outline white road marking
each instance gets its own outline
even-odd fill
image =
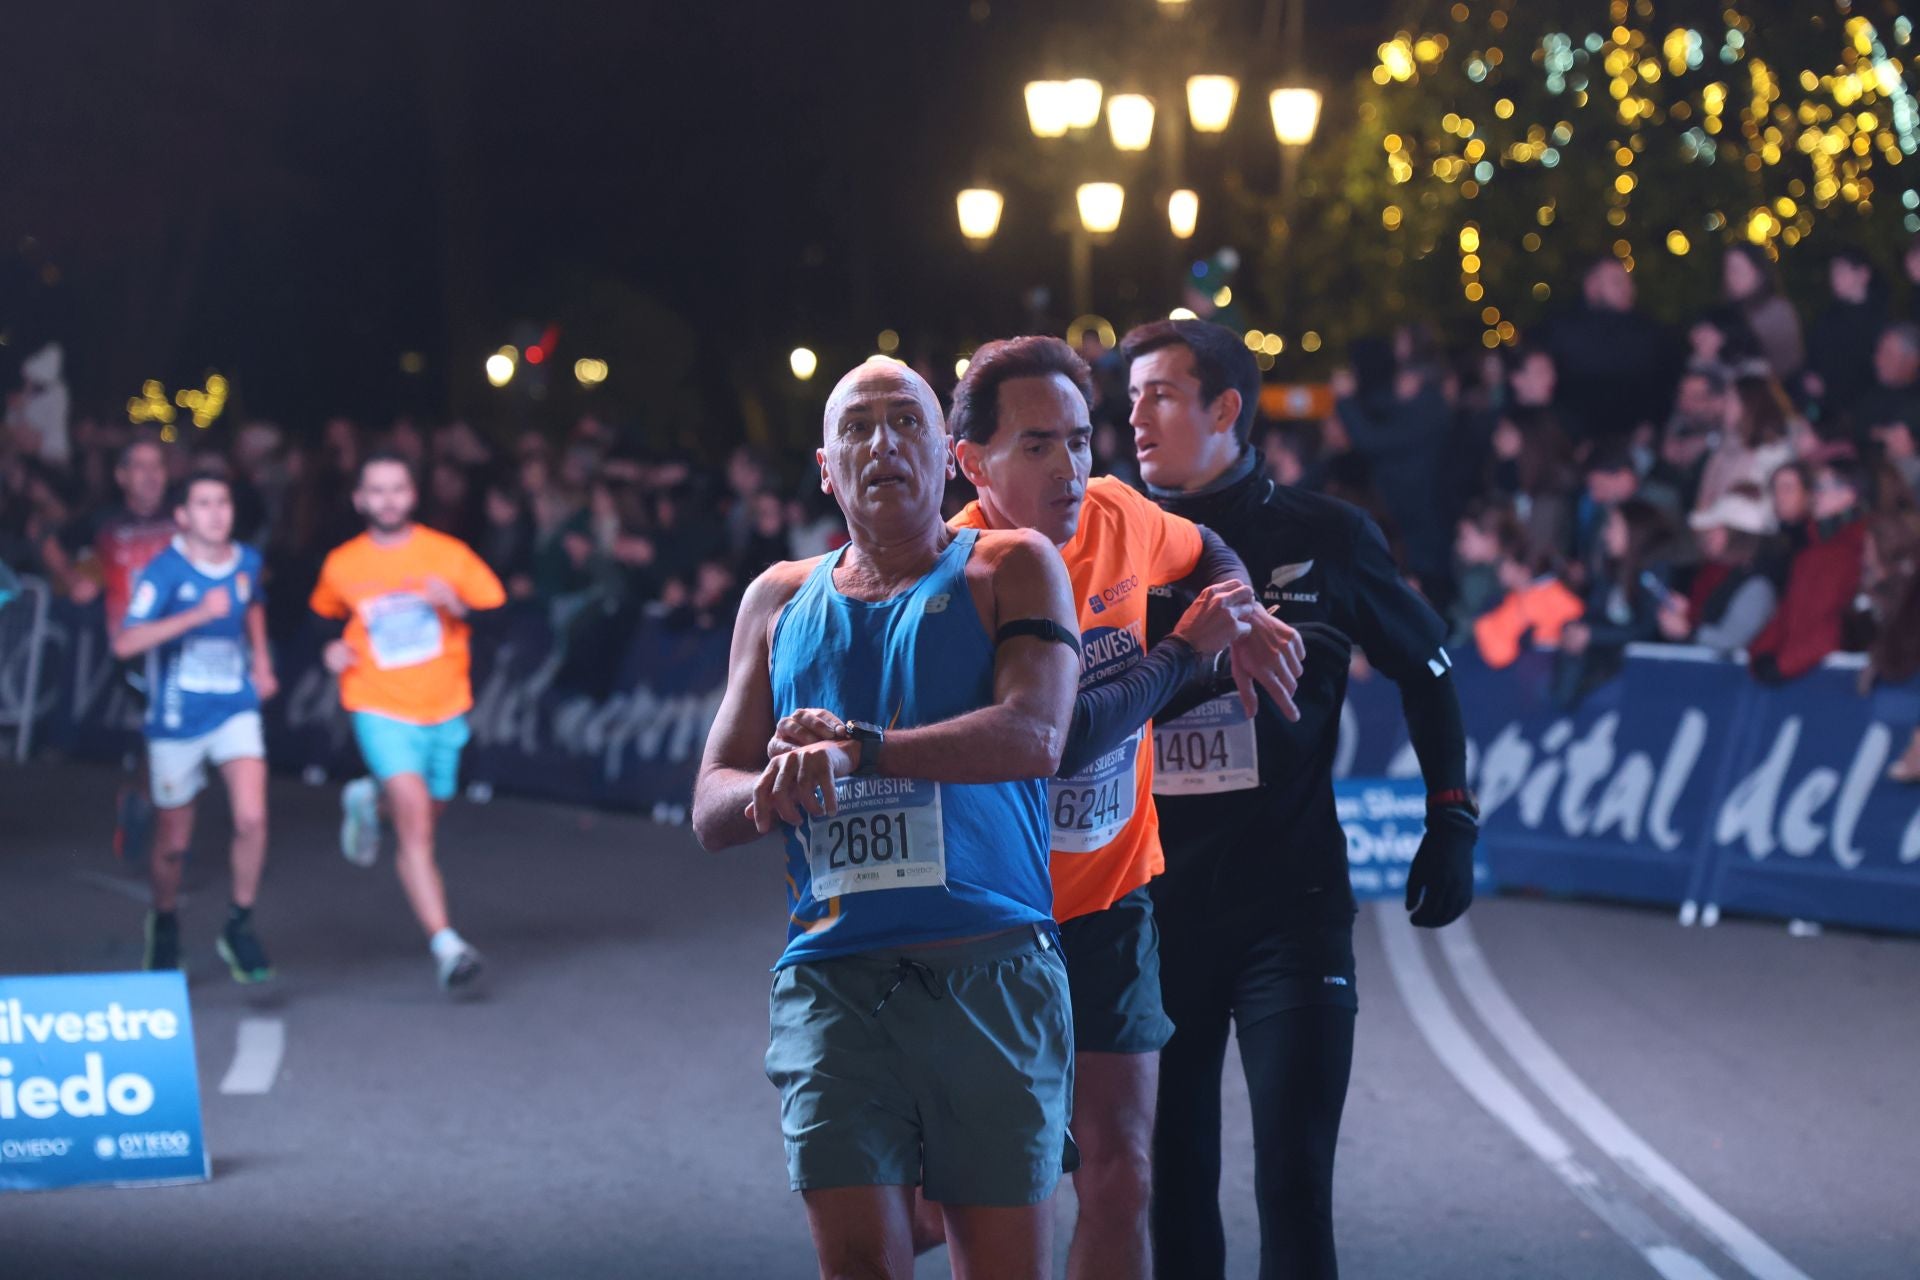
[[[268,1093],[274,1084],[284,1054],[285,1042],[285,1022],[277,1018],[244,1018],[238,1025],[234,1058],[219,1087],[222,1095],[256,1095]]]
[[[1581,1202],[1633,1247],[1663,1280],[1717,1280],[1717,1274],[1682,1248],[1660,1224],[1581,1161],[1567,1140],[1550,1125],[1474,1040],[1442,993],[1411,925],[1397,903],[1378,903],[1376,913],[1388,966],[1405,1007],[1431,1049],[1470,1096],[1532,1151]]]
[[[1544,1040],[1497,981],[1464,918],[1440,932],[1440,947],[1471,1007],[1535,1085],[1594,1143],[1644,1188],[1701,1231],[1756,1280],[1810,1280],[1801,1271],[1667,1161],[1606,1105]]]

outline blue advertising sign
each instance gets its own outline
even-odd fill
[[[1742,666],[1683,649],[1633,651],[1622,673],[1571,708],[1550,697],[1553,654],[1532,652],[1507,669],[1491,670],[1471,655],[1457,655],[1454,669],[1468,732],[1469,770],[1483,813],[1481,848],[1499,884],[1687,907],[1710,922],[1721,910],[1920,932],[1920,792],[1883,777],[1920,717],[1920,690],[1911,684],[1860,694],[1855,671],[1842,658],[1783,687],[1760,686]],[[1340,763],[1348,775],[1412,777],[1418,773],[1396,687],[1378,677],[1353,682],[1343,718]]]
[[[1426,791],[1420,778],[1346,778],[1335,782],[1336,813],[1346,839],[1351,884],[1357,900],[1403,900],[1409,869],[1425,833]],[[1495,886],[1483,854],[1476,850],[1475,869],[1476,893],[1490,891]]]
[[[175,972],[0,978],[0,1192],[95,1184],[127,1186],[205,1181],[211,1174],[203,1137],[195,1049],[184,975]]]

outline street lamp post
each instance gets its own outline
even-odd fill
[[[1030,129],[1036,138],[1056,138],[1064,136],[1068,130],[1071,111],[1068,101],[1069,90],[1063,81],[1046,80],[1027,83],[1024,90],[1025,101]]]
[[[1030,133],[1043,141],[1071,137],[1079,149],[1104,112],[1113,149],[1124,154],[1160,150],[1161,185],[1155,202],[1164,197],[1170,238],[1166,245],[1174,260],[1183,260],[1197,228],[1200,195],[1186,173],[1187,134],[1220,135],[1229,130],[1243,85],[1235,76],[1216,70],[1184,75],[1203,58],[1197,30],[1184,22],[1166,25],[1167,45],[1156,54],[1160,76],[1146,84],[1155,96],[1131,90],[1107,94],[1100,82],[1084,77],[1035,80],[1024,84],[1024,101]],[[1303,85],[1304,0],[1269,0],[1258,40],[1263,48],[1284,42],[1288,52],[1284,83],[1268,92],[1268,106],[1281,159],[1280,194],[1283,226],[1292,227],[1300,161],[1315,133],[1322,106],[1321,94]],[[1092,306],[1092,247],[1117,229],[1125,201],[1124,188],[1114,182],[1085,182],[1075,188],[1073,206],[1059,208],[1053,228],[1069,236],[1072,302],[1077,312],[1086,313]],[[962,231],[972,248],[982,248],[996,232],[1003,206],[1000,193],[979,186],[960,193],[958,208]],[[1174,20],[1187,17],[1190,0],[1157,0],[1160,13]],[[1069,170],[1050,141],[1049,171]]]
[[[1170,229],[1175,239],[1184,241],[1191,238],[1196,230],[1199,201],[1197,193],[1190,189],[1179,189],[1172,192],[1168,201],[1168,212]]]
[[[1239,92],[1239,84],[1233,76],[1219,74],[1201,74],[1188,77],[1186,84],[1189,118],[1195,131],[1203,133],[1220,133],[1225,131],[1230,123]]]
[[[1107,115],[1112,142],[1116,149],[1125,152],[1138,152],[1146,150],[1151,143],[1156,109],[1152,99],[1142,93],[1113,94],[1107,101]]]
[[[1120,184],[1112,182],[1091,182],[1078,185],[1074,195],[1078,217],[1070,232],[1072,305],[1076,314],[1085,314],[1092,310],[1091,256],[1094,239],[1108,237],[1119,227],[1126,193]]]
[[[1284,215],[1291,220],[1294,191],[1301,154],[1314,135],[1321,108],[1321,95],[1309,87],[1281,87],[1270,94],[1270,111],[1276,139],[1280,145],[1282,166],[1281,179],[1281,197]]]
[[[984,249],[997,231],[1004,207],[1004,196],[994,188],[974,187],[960,191],[955,199],[961,232],[974,250]]]

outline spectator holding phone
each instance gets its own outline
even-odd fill
[[[1658,635],[1658,613],[1670,595],[1659,560],[1670,540],[1671,526],[1662,511],[1640,498],[1629,498],[1606,511],[1601,528],[1599,567],[1588,585],[1584,615],[1561,630],[1561,660],[1555,672],[1554,690],[1557,703],[1569,707],[1620,670],[1629,644],[1654,640]]]
[[[1703,558],[1687,595],[1671,594],[1659,610],[1658,621],[1661,637],[1679,643],[1690,642],[1710,649],[1724,657],[1745,649],[1771,620],[1778,604],[1780,579],[1784,577],[1784,567],[1768,542],[1776,527],[1773,512],[1760,486],[1745,482],[1729,490],[1714,505],[1689,517]]]

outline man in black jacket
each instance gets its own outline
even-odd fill
[[[1664,417],[1677,369],[1669,354],[1670,346],[1656,321],[1635,306],[1636,288],[1623,263],[1607,253],[1591,258],[1582,275],[1582,298],[1577,306],[1555,317],[1547,327],[1546,342],[1558,373],[1555,406],[1565,427],[1577,442],[1625,438],[1643,423],[1657,423]]]
[[[1351,932],[1355,909],[1331,783],[1350,638],[1402,693],[1411,739],[1429,790],[1428,830],[1410,870],[1406,904],[1416,925],[1440,928],[1470,905],[1477,810],[1466,786],[1464,731],[1439,617],[1402,582],[1374,521],[1348,504],[1274,484],[1260,472],[1247,442],[1260,383],[1255,363],[1236,333],[1200,321],[1162,321],[1132,331],[1123,343],[1141,472],[1160,505],[1214,529],[1246,561],[1261,602],[1308,638],[1308,658],[1294,698],[1301,718],[1290,725],[1266,702],[1250,723],[1219,685],[1189,699],[1194,711],[1156,723],[1156,781],[1167,870],[1152,886],[1161,935],[1163,999],[1177,1031],[1163,1052],[1155,1149],[1152,1229],[1159,1276],[1203,1279],[1223,1272],[1224,1244],[1218,1202],[1221,1071],[1230,1021],[1235,1026],[1252,1100],[1263,1279],[1335,1276],[1331,1204],[1333,1156],[1350,1070],[1356,1002]],[[1149,638],[1172,626],[1186,602],[1172,591],[1150,601]]]

